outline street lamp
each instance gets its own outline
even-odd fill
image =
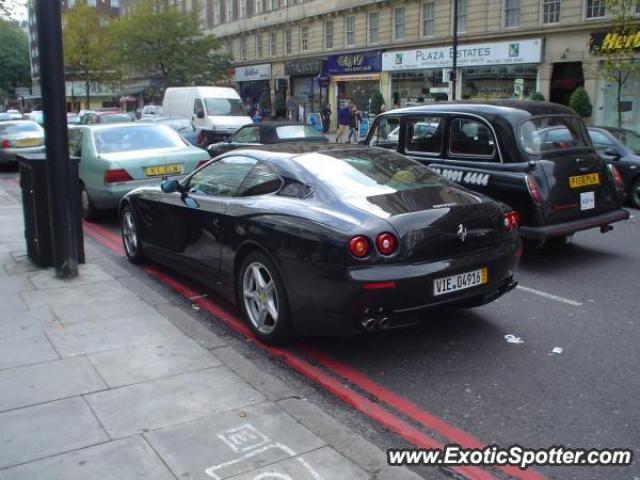
[[[456,100],[457,71],[458,36],[458,0],[453,0],[453,44],[452,48],[453,62],[452,69],[450,73],[451,93],[451,99]]]

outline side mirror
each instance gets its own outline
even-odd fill
[[[162,181],[160,186],[162,191],[165,193],[172,193],[177,192],[181,190],[181,186],[179,182],[177,180],[173,179],[168,179],[170,180],[166,180]]]
[[[610,157],[614,160],[618,160],[622,157],[621,156],[620,152],[615,148],[609,148],[604,151],[605,155]]]
[[[203,119],[205,118],[205,114],[203,110],[199,110],[196,115],[198,119]]]

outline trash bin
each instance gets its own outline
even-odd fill
[[[53,266],[53,256],[52,233],[49,212],[49,200],[45,154],[18,155],[20,179],[21,186],[27,255],[38,267],[44,268]],[[84,251],[79,181],[74,181],[74,213],[73,217],[75,221],[73,227],[77,235],[78,257],[78,263],[85,263]],[[72,177],[78,179],[79,158],[72,156]]]

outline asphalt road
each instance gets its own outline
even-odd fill
[[[406,329],[347,339],[304,339],[307,344],[353,367],[390,390],[412,401],[428,412],[473,435],[486,444],[515,445],[538,448],[560,445],[575,448],[633,448],[635,464],[630,467],[536,467],[537,471],[550,478],[565,479],[613,479],[640,480],[640,410],[637,403],[640,398],[640,299],[640,211],[631,210],[632,220],[616,225],[614,231],[604,235],[597,230],[577,234],[572,244],[559,248],[525,253],[518,278],[521,287],[493,303],[473,310],[447,310],[427,315],[422,324]],[[360,430],[381,447],[407,446],[406,442],[380,428],[361,426]],[[277,359],[260,359],[271,370],[282,369]],[[106,219],[101,223],[114,232],[119,229],[114,219]],[[521,338],[522,343],[508,343],[505,334]],[[417,469],[427,478],[434,478],[432,469]],[[339,401],[324,397],[328,409]],[[349,413],[337,412],[349,423]],[[354,414],[353,424],[364,421]]]

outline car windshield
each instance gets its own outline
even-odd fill
[[[278,138],[283,140],[287,139],[310,138],[323,138],[316,129],[308,125],[288,125],[286,126],[281,126],[276,128],[276,133]]]
[[[33,122],[21,122],[19,123],[4,123],[0,124],[0,134],[9,134],[42,132],[42,128],[37,124]]]
[[[636,155],[640,155],[640,134],[634,131],[630,130],[618,130],[610,132],[627,147],[633,151]]]
[[[100,116],[100,123],[112,123],[131,122],[132,120],[128,114],[122,113],[120,114],[106,114]]]
[[[587,148],[591,146],[584,124],[578,117],[552,116],[545,116],[531,118],[521,124],[518,139],[521,148],[528,154],[538,154],[550,151],[566,150],[570,150],[578,148]]]
[[[207,114],[210,116],[246,116],[246,112],[239,99],[227,98],[204,98]]]
[[[195,129],[189,119],[169,119],[167,120],[161,120],[160,123],[166,125],[175,130],[179,132],[192,131]]]
[[[333,151],[326,154],[320,153],[310,153],[299,156],[294,159],[321,181],[332,188],[340,198],[365,197],[394,193],[400,191],[414,190],[428,187],[449,185],[448,181],[439,176],[425,166],[394,152],[379,149],[371,150],[351,148],[340,151]]]
[[[168,148],[184,146],[184,143],[176,133],[169,129],[153,125],[135,127],[129,126],[125,126],[102,129],[94,131],[94,135],[96,147],[98,153],[111,153],[142,150]]]

